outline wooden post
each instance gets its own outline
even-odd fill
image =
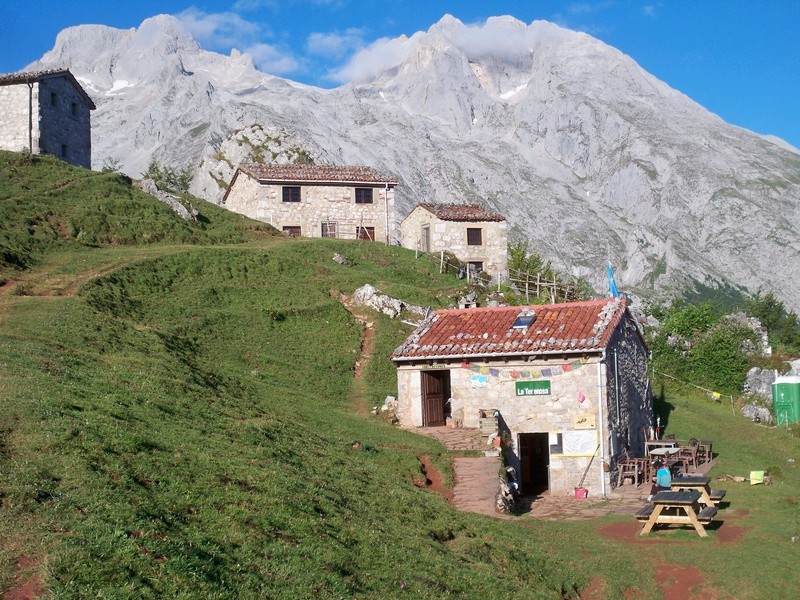
[[[441,250],[440,255],[440,274],[443,273],[444,273],[444,250]]]

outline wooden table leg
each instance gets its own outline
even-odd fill
[[[659,516],[664,508],[664,505],[656,505],[649,518],[645,523],[642,529],[639,533],[639,535],[645,535],[649,533],[657,522]]]

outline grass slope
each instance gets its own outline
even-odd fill
[[[56,236],[40,250],[4,225],[36,259],[13,286],[0,287],[0,589],[8,590],[34,572],[44,572],[46,587],[54,597],[176,598],[470,598],[485,597],[576,598],[592,579],[603,581],[603,597],[661,598],[653,571],[659,561],[697,566],[719,597],[755,598],[792,597],[797,590],[796,547],[789,538],[798,532],[798,474],[792,461],[800,446],[786,431],[761,429],[731,414],[726,406],[665,390],[661,407],[678,436],[713,438],[722,472],[745,473],[754,468],[771,468],[776,480],[771,487],[728,486],[732,507],[750,510],[735,525],[749,529],[736,543],[721,543],[715,532],[705,541],[690,532],[676,532],[661,544],[610,540],[599,533],[604,525],[632,518],[575,522],[507,521],[456,512],[440,497],[412,484],[420,475],[417,456],[425,452],[446,470],[449,458],[439,445],[354,410],[352,370],[361,341],[361,329],[336,298],[367,282],[409,301],[437,307],[448,304],[458,281],[441,275],[405,250],[364,242],[267,239],[244,244],[171,238],[161,245],[90,247]],[[376,405],[395,384],[387,354],[409,331],[404,325],[376,316],[375,357],[366,372],[367,403]],[[75,200],[75,210],[99,214],[114,202],[103,197]],[[169,212],[153,217],[155,230],[180,231],[185,225]],[[0,205],[24,203],[25,196],[0,184]],[[20,557],[30,557],[36,566],[28,574],[16,571]],[[330,260],[335,251],[354,262],[347,268]],[[234,227],[247,242],[250,223],[241,220]],[[365,443],[365,450],[353,450],[353,439]],[[5,181],[31,177],[25,170]],[[83,282],[75,295],[70,281]]]

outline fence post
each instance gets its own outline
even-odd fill
[[[444,250],[441,250],[440,253],[440,273],[441,275],[444,271]]]

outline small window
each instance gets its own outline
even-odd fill
[[[551,455],[559,455],[563,454],[563,433],[549,433],[549,451]]]
[[[369,227],[357,226],[357,238],[362,240],[375,241],[375,227]]]
[[[531,311],[522,311],[517,317],[513,323],[511,328],[518,329],[526,329],[534,322],[536,317],[535,312]]]
[[[301,237],[301,226],[282,226],[283,233],[291,237]]]
[[[337,238],[337,222],[328,222],[321,223],[321,234],[323,238]]]
[[[61,144],[61,157],[63,158],[67,158],[68,156],[68,146],[65,144]]]
[[[53,108],[57,106],[57,96],[55,92],[51,92],[50,95],[50,104]]]
[[[284,186],[282,189],[282,202],[301,202],[301,188],[298,186]]]
[[[78,114],[78,108],[77,103],[73,102],[71,104],[71,115],[73,116],[77,116]]]
[[[373,203],[373,192],[372,188],[355,188],[355,202],[358,204],[369,204]]]
[[[482,245],[482,228],[467,228],[467,244],[471,246],[477,246]]]
[[[479,274],[479,273],[483,272],[483,261],[468,261],[468,267],[471,272]]]

